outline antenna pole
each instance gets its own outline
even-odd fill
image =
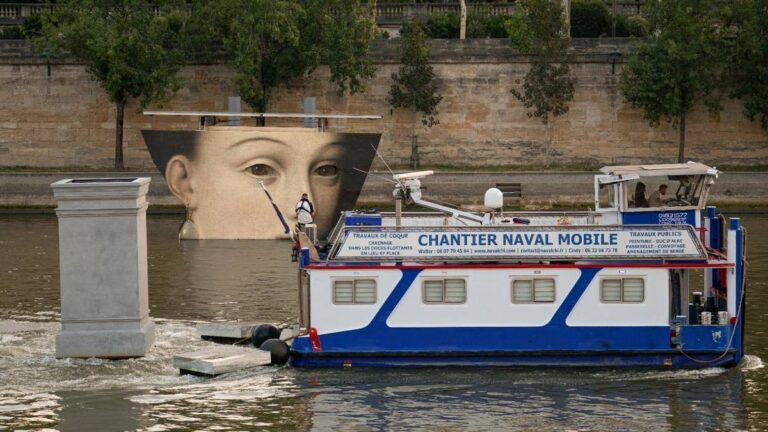
[[[385,166],[387,168],[391,175],[394,175],[393,171],[391,169],[384,158],[383,158],[377,150],[376,147],[371,144],[371,146],[374,150],[375,154],[381,159]]]
[[[402,208],[402,198],[400,194],[399,193],[395,200],[395,208],[396,224],[396,228],[401,228]]]
[[[382,179],[386,181],[397,185],[398,183],[393,180],[389,179],[385,177],[374,174],[371,173],[357,168],[353,166],[353,170],[360,172],[364,174],[373,176]]]

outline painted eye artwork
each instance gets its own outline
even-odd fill
[[[339,172],[339,167],[332,165],[324,165],[315,169],[315,174],[322,177],[331,177],[336,176]]]
[[[258,177],[270,177],[276,175],[276,170],[270,166],[266,164],[256,164],[249,166],[246,170],[251,174]]]
[[[203,130],[188,131],[172,130],[142,130],[143,135],[153,161],[165,178],[170,191],[187,210],[179,237],[186,239],[286,239],[285,230],[269,200],[273,201],[284,217],[293,217],[296,203],[302,193],[308,193],[317,206],[315,221],[319,238],[325,236],[335,224],[341,211],[355,207],[365,181],[365,175],[344,175],[354,168],[367,172],[371,165],[381,138],[381,134],[323,132],[313,128],[278,128],[210,126]],[[206,187],[186,187],[192,183]],[[267,200],[263,188],[270,194]]]

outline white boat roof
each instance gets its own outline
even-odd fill
[[[605,174],[619,175],[636,174],[641,177],[662,176],[697,175],[716,175],[720,172],[715,168],[699,163],[690,161],[686,163],[662,164],[635,165],[613,166],[606,166],[601,168],[600,171]]]

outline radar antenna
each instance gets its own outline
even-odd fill
[[[420,171],[397,174],[393,174],[393,179],[399,181],[393,192],[395,198],[401,197],[405,199],[409,199],[418,205],[449,214],[456,219],[464,223],[463,219],[473,221],[478,223],[482,223],[482,217],[472,213],[456,209],[436,203],[428,201],[422,199],[421,190],[421,179],[435,173],[430,169],[429,171]]]

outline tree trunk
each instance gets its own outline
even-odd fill
[[[415,169],[419,167],[419,157],[418,150],[417,137],[414,133],[411,138],[412,138],[411,143],[411,167]]]
[[[411,158],[410,156],[411,167],[415,169],[419,167],[419,153],[418,148],[417,137],[415,133],[416,121],[417,118],[415,109],[413,112],[412,123]]]
[[[549,120],[545,123],[546,127],[546,132],[545,155],[545,168],[549,168],[550,164],[551,142],[551,120]]]
[[[679,146],[678,163],[685,163],[685,120],[686,116],[685,112],[680,113],[679,136]]]
[[[124,114],[124,110],[126,102],[124,98],[116,102],[116,108],[115,153],[115,163],[114,168],[117,170],[124,170],[123,145],[123,134]]]
[[[376,21],[377,19],[377,0],[374,0],[373,2],[371,14],[372,18],[374,35],[378,36],[379,31],[378,26]]]
[[[262,98],[259,102],[257,108],[260,113],[266,113],[268,104],[267,91],[268,91],[267,87],[262,85],[261,87],[262,91]],[[256,127],[266,127],[266,117],[256,117]]]
[[[463,40],[466,38],[467,11],[466,0],[460,0],[460,39]]]

